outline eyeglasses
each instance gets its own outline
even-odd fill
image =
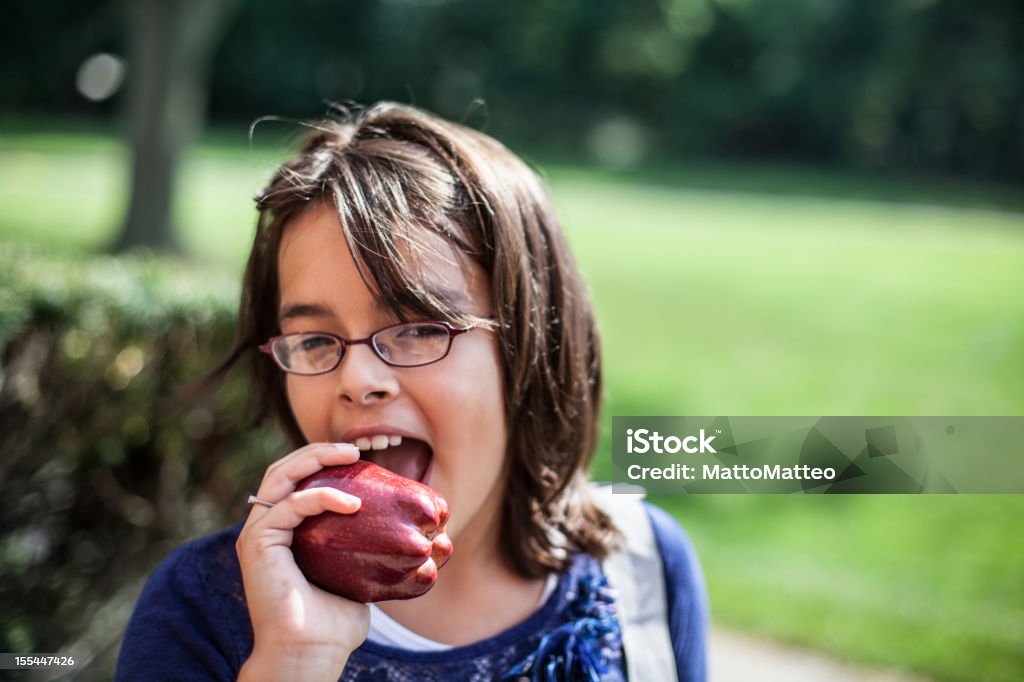
[[[275,336],[259,347],[259,351],[271,355],[280,368],[287,372],[300,375],[316,375],[331,372],[339,365],[348,347],[361,344],[369,345],[380,359],[388,365],[399,367],[415,367],[434,363],[446,357],[450,350],[454,337],[472,330],[476,325],[458,329],[444,320],[423,322],[405,323],[388,326],[363,339],[348,340],[334,334],[323,332],[304,332]]]

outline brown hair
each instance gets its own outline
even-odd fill
[[[479,322],[429,294],[421,282],[416,245],[416,230],[433,230],[482,267],[491,277],[493,326],[497,333],[504,380],[508,443],[507,485],[501,521],[503,555],[512,568],[528,578],[566,569],[571,553],[583,551],[604,559],[617,540],[611,520],[592,504],[587,493],[587,473],[597,442],[602,386],[598,335],[589,295],[541,183],[520,159],[491,137],[408,106],[382,102],[358,112],[340,109],[337,116],[312,126],[296,158],[280,167],[268,186],[256,198],[260,212],[255,239],[245,274],[234,348],[214,374],[221,375],[243,357],[250,363],[256,417],[274,414],[296,446],[305,442],[286,400],[283,372],[254,349],[278,332],[277,252],[285,225],[317,200],[330,202],[337,211],[350,249],[370,290],[399,318],[446,319],[458,324]]]

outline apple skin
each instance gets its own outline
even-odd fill
[[[296,564],[310,582],[332,593],[362,603],[414,598],[427,592],[435,583],[439,569],[453,554],[453,545],[446,532],[449,510],[446,500],[438,493],[424,484],[401,476],[370,462],[358,461],[350,465],[327,467],[301,481],[295,490],[329,486],[361,498],[361,508],[351,515],[328,512],[306,518],[294,531],[292,550]]]

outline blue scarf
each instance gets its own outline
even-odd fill
[[[621,661],[621,628],[617,617],[613,595],[603,574],[599,570],[585,572],[573,587],[574,593],[569,598],[569,608],[566,614],[567,621],[541,638],[536,649],[504,674],[501,682],[610,682],[623,680]]]

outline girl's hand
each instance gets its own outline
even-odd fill
[[[248,607],[254,632],[254,646],[252,654],[241,670],[239,679],[337,680],[351,652],[365,640],[369,626],[368,606],[329,593],[309,583],[295,564],[291,550],[293,531],[305,518],[327,511],[348,514],[360,509],[360,499],[332,488],[323,487],[294,492],[298,482],[326,466],[350,464],[360,459],[358,448],[348,444],[316,443],[300,448],[269,466],[256,496],[276,505],[272,508],[254,504],[236,544]]]

